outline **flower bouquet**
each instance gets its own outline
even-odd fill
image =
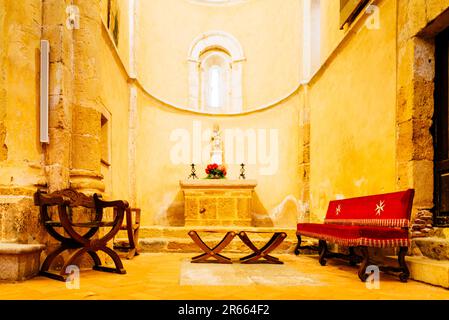
[[[215,164],[209,164],[206,169],[207,179],[223,179],[225,178],[227,173],[226,168],[225,166],[214,163]]]

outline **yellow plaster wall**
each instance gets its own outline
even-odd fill
[[[343,38],[347,30],[340,30],[340,1],[330,0],[325,0],[320,2],[321,14],[320,28],[321,32],[320,51],[320,59],[323,63],[333,51]]]
[[[137,54],[138,76],[145,88],[153,95],[168,103],[184,107],[188,106],[189,85],[188,80],[188,51],[194,40],[204,32],[220,30],[229,33],[238,39],[242,46],[246,57],[243,67],[243,110],[256,108],[273,103],[293,92],[299,86],[301,38],[300,31],[301,20],[300,13],[301,2],[297,0],[250,0],[228,5],[207,5],[181,0],[152,0],[150,1],[138,1]]]
[[[129,23],[130,19],[129,12],[129,0],[115,0],[119,9],[119,39],[118,46],[116,46],[121,59],[126,69],[129,70],[130,59],[129,58],[130,54],[129,43]],[[101,9],[101,16],[103,21],[107,26],[107,12],[108,0],[99,0]]]
[[[104,27],[103,27],[101,47],[101,69],[100,77],[102,85],[101,99],[101,103],[104,107],[101,112],[110,114],[109,126],[112,126],[110,130],[111,138],[110,142],[111,166],[109,170],[110,177],[106,177],[106,190],[113,198],[124,199],[128,200],[128,181],[129,177],[128,170],[128,138],[129,118],[128,114],[129,106],[129,90],[127,82],[127,75],[120,62],[119,57]],[[112,191],[108,186],[107,178],[111,179],[109,187],[112,185]]]
[[[299,182],[300,178],[297,166],[299,157],[298,148],[300,138],[299,133],[299,94],[295,93],[289,98],[273,108],[245,115],[233,116],[212,117],[181,111],[164,104],[139,90],[138,101],[138,128],[136,173],[137,171],[137,203],[142,209],[144,225],[183,225],[183,196],[180,189],[179,180],[186,179],[190,173],[190,164],[175,164],[171,161],[170,152],[176,142],[170,140],[171,133],[177,129],[185,129],[193,136],[193,121],[199,121],[203,130],[212,129],[215,123],[219,124],[221,130],[239,128],[243,130],[252,129],[274,129],[278,131],[279,140],[279,164],[277,172],[273,175],[264,176],[260,174],[258,165],[247,165],[247,178],[258,180],[254,205],[254,210],[260,220],[269,216],[274,217],[274,225],[294,226],[297,218],[296,201],[300,195]],[[238,165],[231,165],[228,169],[228,179],[237,179],[240,173]],[[204,171],[206,164],[198,165],[197,171],[199,178],[206,177]],[[276,209],[289,195],[283,206]],[[205,133],[206,140],[210,139],[210,135]]]
[[[323,219],[330,200],[340,197],[347,197],[395,191],[395,148],[396,138],[395,121],[396,99],[396,14],[395,1],[380,1],[381,28],[377,30],[368,30],[363,26],[334,53],[328,63],[315,77],[309,85],[309,98],[311,113],[311,146],[310,150],[311,166],[310,186],[311,190],[311,212],[319,219]],[[334,17],[328,21],[334,21],[334,29],[339,28]],[[328,43],[334,43],[335,39],[329,36]]]

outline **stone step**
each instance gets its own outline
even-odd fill
[[[406,256],[406,262],[408,267],[410,271],[410,278],[414,280],[446,288],[449,288],[449,261],[447,260],[438,261],[424,256]],[[397,266],[397,257],[390,256],[385,258],[384,262],[389,265]]]
[[[433,235],[433,236],[438,238],[449,239],[449,228],[434,228]]]
[[[194,226],[176,227],[154,226],[142,226],[139,231],[139,238],[163,238],[167,237],[172,238],[189,238],[188,233],[189,231],[194,230],[201,233],[206,230],[211,231],[219,232],[224,234],[229,231],[245,231],[278,232],[286,232],[289,238],[296,238],[296,229],[288,228],[260,227],[240,227],[232,226],[234,227],[211,226]],[[200,236],[209,237],[207,236],[217,237],[217,234],[211,234],[205,233]],[[118,237],[126,237],[126,231],[120,231]],[[266,237],[271,237],[271,234],[267,233]]]
[[[2,242],[0,245],[0,280],[5,281],[22,281],[33,277],[38,273],[40,265],[40,255],[45,246],[40,244],[28,244],[8,243]]]
[[[162,237],[140,238],[139,243],[141,252],[185,252],[200,253],[201,250],[187,234],[185,237]],[[245,253],[250,253],[252,252],[237,236],[222,252]],[[296,237],[294,238],[288,236],[283,242],[273,253],[293,253],[297,243]],[[270,235],[262,236],[254,234],[255,235],[250,235],[250,238],[256,246],[260,248],[265,245],[270,238]],[[222,239],[222,237],[215,235],[207,235],[202,238],[205,243],[211,247],[219,243]],[[116,238],[114,242],[118,245],[124,245],[128,242],[128,238]]]
[[[438,260],[444,260],[449,261],[449,239],[440,237],[429,237],[427,238],[418,238],[412,240],[412,251],[414,256],[419,256],[421,255],[431,259]]]

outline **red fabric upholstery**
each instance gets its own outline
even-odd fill
[[[297,233],[306,236],[319,239],[324,240],[346,246],[357,246],[359,242],[359,226],[345,226],[341,225],[304,223],[297,225]]]
[[[325,223],[333,223],[349,225],[364,225],[394,227],[408,227],[409,223],[414,194],[414,190],[410,189],[405,191],[385,194],[338,200],[330,201],[325,221]]]
[[[403,228],[408,226],[410,217],[414,193],[413,188],[407,191],[364,197],[331,201],[329,206],[324,224],[308,223],[301,223],[297,225],[297,234],[324,240],[346,246],[396,247],[401,246],[409,246],[408,230]]]

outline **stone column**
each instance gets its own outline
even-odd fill
[[[302,144],[300,147],[302,151],[299,161],[299,167],[302,177],[302,194],[300,199],[301,203],[301,216],[297,218],[302,222],[310,222],[316,220],[310,216],[310,109],[308,97],[308,85],[303,85],[301,92],[303,102],[300,108],[300,122],[299,124],[300,128],[299,133]]]
[[[2,31],[0,37],[0,177],[0,241],[27,243],[33,243],[40,242],[44,236],[39,220],[39,211],[33,206],[33,194],[38,186],[44,186],[46,181],[43,168],[42,150],[38,136],[38,113],[39,89],[38,85],[39,67],[39,50],[41,34],[42,9],[40,0],[14,1],[0,0],[0,27]]]
[[[100,49],[102,34],[100,7],[99,0],[77,0],[73,3],[79,8],[80,20],[80,28],[74,31],[74,102],[72,120],[72,143],[70,181],[71,187],[86,193],[103,192],[105,187],[101,173],[101,154],[100,150],[101,116],[100,110],[101,96],[101,84],[99,78],[101,63]]]
[[[76,25],[72,27],[68,23],[69,14],[71,9],[76,11],[76,7],[69,7],[73,4],[71,0],[43,0],[43,18],[42,39],[50,41],[50,67],[49,108],[49,132],[50,144],[44,145],[45,151],[46,173],[47,175],[49,192],[69,188],[70,157],[71,149],[72,114],[73,96],[73,76],[74,72],[73,67],[73,29]]]

